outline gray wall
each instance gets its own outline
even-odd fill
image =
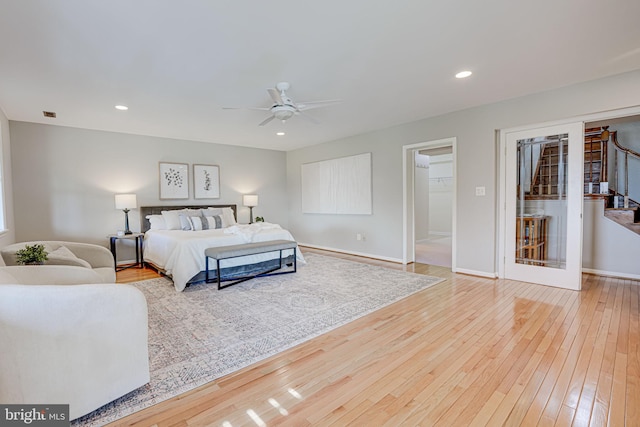
[[[234,203],[238,205],[238,222],[248,222],[249,212],[242,204],[242,194],[254,193],[259,195],[259,206],[254,209],[254,215],[264,216],[267,221],[287,226],[286,159],[284,152],[90,130],[12,121],[10,125],[15,206],[15,237],[17,241],[37,239],[54,239],[89,242],[107,246],[106,236],[124,228],[124,213],[114,207],[114,194],[119,193],[136,193],[139,206],[164,205]],[[189,200],[159,200],[159,164],[161,162],[189,163]],[[193,164],[212,164],[220,166],[221,195],[219,199],[193,199]],[[131,230],[140,231],[139,209],[134,209],[129,213]]]
[[[496,216],[497,160],[495,130],[562,119],[587,114],[637,105],[640,91],[640,70],[607,78],[493,104],[465,110],[297,150],[287,152],[287,182],[289,194],[289,227],[298,241],[326,247],[395,259],[402,259],[403,225],[402,146],[457,136],[457,232],[458,240],[456,259],[458,268],[492,275],[496,270]],[[303,163],[357,154],[372,151],[373,173],[373,214],[365,216],[321,215],[302,214],[300,207],[300,167]],[[475,197],[475,186],[486,186],[486,197]],[[355,238],[356,231],[367,235],[366,240],[358,242]]]

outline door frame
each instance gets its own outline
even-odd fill
[[[415,168],[414,170],[415,158],[414,153],[419,150],[451,147],[452,151],[453,188],[452,203],[452,248],[451,271],[456,272],[456,218],[457,192],[456,179],[457,175],[456,171],[457,159],[457,137],[450,137],[441,139],[406,145],[403,146],[402,154],[403,158],[403,252],[402,263],[406,265],[415,261],[415,202],[414,198],[415,178]]]
[[[640,105],[637,105],[618,109],[609,110],[586,114],[564,119],[496,130],[496,144],[499,161],[498,174],[498,195],[497,201],[498,222],[496,242],[498,242],[497,246],[496,269],[499,278],[505,278],[506,230],[506,147],[506,139],[502,137],[508,133],[522,131],[529,129],[562,125],[575,122],[582,122],[584,127],[584,123],[640,115]]]

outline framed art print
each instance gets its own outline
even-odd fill
[[[220,189],[219,166],[215,165],[198,165],[196,164],[193,166],[194,170],[194,195],[195,199],[220,198]]]
[[[188,165],[180,163],[167,163],[159,162],[159,169],[160,193],[160,199],[189,199],[188,180]]]

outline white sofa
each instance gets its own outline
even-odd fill
[[[146,300],[142,292],[133,286],[113,283],[101,283],[102,279],[95,269],[64,265],[43,265],[39,266],[0,266],[0,402],[7,404],[70,404],[70,419],[80,417],[149,382],[148,337],[148,321]]]

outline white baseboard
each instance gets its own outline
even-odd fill
[[[329,251],[346,254],[359,256],[386,261],[402,264],[402,260],[397,258],[388,257],[360,252],[321,246],[305,243],[298,242],[299,247],[300,246]]]
[[[465,274],[469,275],[482,277],[494,279],[498,277],[495,273],[491,273],[480,271],[465,269],[456,268],[453,272],[456,273]]]
[[[621,278],[637,280],[640,280],[640,275],[624,273],[616,272],[612,272],[594,269],[583,268],[581,272],[588,273],[603,276]]]

